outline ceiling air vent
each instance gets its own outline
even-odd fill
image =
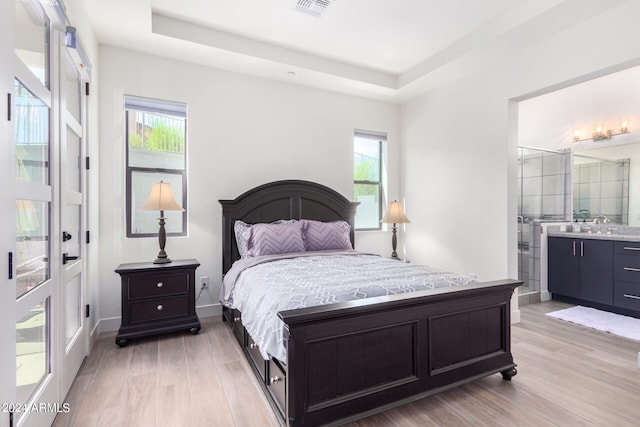
[[[295,10],[317,17],[320,17],[331,4],[335,2],[335,0],[296,0],[294,7]]]

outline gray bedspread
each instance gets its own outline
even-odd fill
[[[446,272],[426,266],[409,263],[355,251],[325,251],[257,257],[237,261],[225,276],[221,293],[221,300],[227,307],[239,309],[242,313],[243,325],[259,347],[265,359],[274,358],[286,363],[285,325],[277,316],[278,311],[342,302],[352,300],[469,284],[477,281],[469,276]]]

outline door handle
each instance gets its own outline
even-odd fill
[[[76,260],[80,257],[78,256],[69,256],[68,253],[63,253],[63,265],[68,263],[68,261],[72,260]]]
[[[69,233],[65,231],[63,231],[62,234],[62,241],[65,242],[72,239],[72,235]]]

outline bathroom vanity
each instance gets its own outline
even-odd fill
[[[604,232],[582,232],[548,231],[548,287],[554,299],[588,306],[640,318],[640,234],[610,234],[603,227]]]

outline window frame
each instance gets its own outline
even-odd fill
[[[180,176],[182,181],[182,196],[181,205],[184,210],[182,216],[181,232],[166,232],[167,236],[188,236],[188,227],[187,214],[188,210],[187,199],[187,183],[188,173],[187,150],[187,124],[186,103],[184,106],[184,169],[155,168],[136,166],[130,166],[129,133],[129,112],[144,111],[153,114],[167,114],[163,109],[159,108],[155,112],[150,108],[137,109],[127,107],[126,103],[126,99],[139,100],[142,102],[150,102],[159,105],[175,105],[175,102],[158,100],[139,97],[135,96],[125,95],[124,113],[125,119],[125,141],[126,197],[126,206],[125,210],[126,220],[126,238],[141,238],[156,237],[159,233],[134,233],[132,229],[132,195],[133,175],[135,172],[150,173],[161,173]]]
[[[378,181],[364,180],[355,180],[355,165],[354,168],[354,190],[356,185],[378,185],[378,220],[382,219],[384,194],[383,183],[383,143],[387,141],[387,134],[385,133],[359,130],[354,130],[354,149],[355,147],[355,138],[358,137],[367,138],[378,142]],[[354,219],[354,230],[359,231],[378,231],[382,230],[382,223],[378,222],[377,227],[356,227]]]

